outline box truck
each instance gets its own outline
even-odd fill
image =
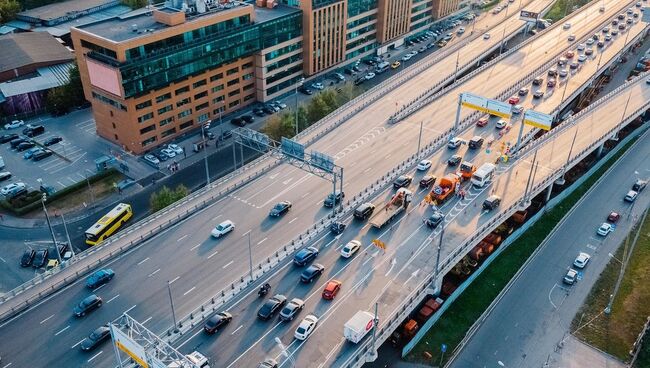
[[[374,315],[369,312],[365,311],[358,311],[352,318],[345,323],[344,328],[344,337],[351,342],[356,344],[364,338],[367,334],[374,326]]]

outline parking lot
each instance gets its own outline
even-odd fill
[[[30,139],[40,145],[55,137],[59,137],[63,140],[46,147],[55,154],[40,160],[29,159],[24,156],[29,150],[19,151],[11,147],[9,143],[0,144],[0,156],[4,158],[5,168],[1,171],[8,171],[12,174],[11,178],[2,182],[2,186],[17,182],[24,182],[29,188],[36,189],[40,188],[39,179],[43,180],[43,185],[50,186],[58,190],[84,180],[97,172],[94,160],[104,155],[113,155],[125,161],[129,169],[127,174],[136,180],[156,171],[135,158],[125,154],[115,145],[95,135],[95,124],[90,109],[86,109],[55,118],[36,119],[24,122],[33,125],[44,125],[45,132]],[[24,125],[17,128],[0,130],[0,136],[6,134],[16,134],[23,136]]]

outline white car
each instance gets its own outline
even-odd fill
[[[431,167],[432,163],[430,160],[422,160],[417,166],[417,170],[420,171],[425,171],[429,169]]]
[[[155,165],[156,165],[160,164],[160,160],[158,158],[151,154],[148,154],[144,155],[144,160],[145,160]]]
[[[287,108],[287,105],[286,104],[279,101],[277,101],[275,102],[276,106],[278,106],[281,110],[282,108],[282,110]]]
[[[14,129],[22,126],[25,124],[23,120],[14,120],[10,123],[8,123],[4,125],[4,128],[7,129]]]
[[[405,55],[400,59],[403,61],[409,61],[412,57],[413,56],[409,53]]]
[[[638,196],[638,192],[634,191],[635,190],[631,190],[625,195],[624,200],[624,201],[629,202],[634,202],[637,196]]]
[[[340,253],[342,257],[347,258],[349,258],[353,256],[361,247],[361,242],[357,240],[353,240],[349,242],[341,249]]]
[[[577,60],[580,62],[584,62],[588,59],[587,55],[581,54],[578,58]]]
[[[365,75],[365,79],[368,80],[372,79],[376,76],[375,73],[371,72],[369,72],[369,73]]]
[[[483,39],[486,40],[490,39],[490,35],[489,33],[485,33],[483,36]]]
[[[592,38],[590,38],[586,41],[586,45],[593,45],[595,42],[596,41]]]
[[[311,87],[318,90],[322,90],[324,89],[324,85],[323,84],[319,82],[316,82],[311,84]]]
[[[563,279],[563,282],[569,285],[573,285],[575,282],[577,278],[578,273],[577,271],[573,269],[569,269]]]
[[[568,71],[565,69],[560,69],[558,73],[561,78],[563,78],[567,76],[568,75]]]
[[[299,340],[306,340],[314,330],[316,327],[318,322],[318,318],[313,315],[308,315],[302,320],[300,324],[296,329],[295,334],[294,332],[294,337]]]
[[[579,51],[583,51],[585,49],[585,45],[583,44],[578,44],[577,49]]]
[[[502,129],[506,127],[507,123],[505,120],[501,119],[496,123],[496,129]]]
[[[449,142],[447,146],[450,149],[455,149],[459,147],[462,143],[463,142],[461,138],[457,137],[453,137]]]
[[[460,27],[457,31],[458,34],[463,34],[465,32],[465,28],[464,27]]]
[[[168,144],[167,147],[168,149],[173,151],[175,154],[179,155],[183,153],[183,148],[181,147],[176,144]]]
[[[571,24],[567,22],[568,23],[564,23],[563,25],[563,29],[566,30],[570,28],[571,28]]]
[[[524,109],[523,105],[518,104],[518,105],[513,106],[512,111],[513,114],[520,114],[522,113]]]
[[[167,148],[163,149],[162,148],[161,152],[170,158],[172,158],[176,156],[176,152],[171,149]]]
[[[597,233],[598,235],[603,236],[603,237],[608,235],[608,234],[614,230],[613,226],[611,224],[607,223],[604,223],[598,228]]]
[[[590,255],[586,253],[582,252],[581,251],[572,264],[576,267],[582,269],[586,266],[590,259]]]
[[[18,183],[12,183],[7,185],[0,190],[0,194],[5,196],[18,191],[23,190],[27,187],[26,186],[25,184],[21,182],[16,182]]]
[[[211,235],[216,238],[220,238],[222,236],[227,234],[235,229],[235,225],[232,221],[228,220],[226,220],[218,225],[212,230]]]

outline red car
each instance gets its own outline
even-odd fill
[[[330,280],[324,289],[322,293],[322,295],[323,299],[328,300],[333,300],[340,289],[342,284],[340,281],[336,280]]]
[[[572,51],[568,51],[567,53],[566,51],[565,57],[568,59],[570,59],[574,57],[575,55],[576,54]]]
[[[489,118],[487,117],[481,117],[476,123],[477,126],[480,127],[484,127],[488,124],[489,120]]]
[[[614,223],[615,223],[619,220],[620,216],[620,214],[616,212],[611,212],[607,218],[607,221]]]
[[[520,99],[518,96],[511,96],[513,97],[509,98],[508,103],[512,105],[515,105],[519,103]]]

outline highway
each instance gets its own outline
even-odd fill
[[[409,213],[391,228],[378,231],[369,228],[364,222],[352,221],[350,226],[339,239],[326,238],[315,245],[322,251],[316,261],[324,265],[327,271],[313,285],[305,286],[298,281],[301,270],[288,262],[269,281],[274,287],[273,293],[281,293],[290,299],[296,297],[306,300],[307,305],[301,315],[316,314],[324,323],[306,343],[292,339],[293,333],[301,318],[285,324],[276,320],[267,322],[255,320],[255,314],[263,302],[253,292],[229,305],[227,309],[235,316],[233,322],[216,336],[205,335],[198,326],[188,340],[183,340],[180,345],[182,351],[187,352],[198,349],[227,367],[252,366],[267,356],[282,360],[280,348],[275,344],[275,337],[280,338],[299,367],[341,367],[349,358],[355,346],[342,340],[342,325],[359,309],[372,311],[375,302],[379,302],[379,320],[406,298],[424,276],[432,273],[436,254],[430,241],[437,242],[439,231],[430,232],[421,222],[432,212],[427,208],[417,205],[427,192],[418,189],[413,205],[409,208]],[[500,167],[501,175],[491,187],[483,190],[469,189],[465,200],[454,199],[443,207],[448,224],[445,230],[441,259],[445,259],[468,235],[491,220],[494,214],[480,210],[480,205],[490,192],[502,196],[502,209],[508,208],[520,198],[525,189],[531,166],[532,151],[522,160]],[[627,93],[623,94],[582,119],[580,125],[562,132],[560,136],[540,146],[537,156],[538,168],[532,180],[531,188],[547,175],[564,166],[574,135],[576,139],[572,152],[574,156],[590,144],[602,132],[620,120],[628,97],[632,95],[627,115],[650,97],[650,88],[641,80]],[[343,287],[340,294],[333,302],[322,300],[319,294],[327,282],[333,278],[343,282]],[[348,260],[339,257],[338,252],[343,245],[353,239],[360,240],[365,247],[354,259]],[[558,103],[561,96],[557,94],[537,106],[542,112]],[[370,241],[377,238],[389,245],[385,254],[372,246]],[[452,152],[442,151],[430,158],[435,164],[449,157]],[[473,158],[475,165],[485,162],[489,156],[483,151]],[[430,172],[439,177],[452,170],[435,166]],[[388,199],[394,192],[389,189],[381,198]],[[414,183],[418,183],[423,173],[415,173]],[[507,138],[512,138],[512,130]]]
[[[542,367],[547,361],[552,366],[558,366],[559,354],[553,349],[569,330],[571,322],[600,274],[611,259],[607,254],[614,254],[635,223],[635,219],[639,219],[650,203],[650,196],[642,191],[633,206],[622,199],[637,178],[644,179],[650,177],[650,134],[646,133],[635,144],[569,214],[562,223],[545,241],[545,245],[520,275],[455,359],[451,367],[476,368],[501,361],[508,367]],[[561,280],[579,252],[585,252],[591,255],[591,260],[582,273],[582,279],[573,286],[564,285]],[[617,222],[615,231],[605,238],[595,234],[597,229],[611,211],[621,213],[621,219]]]
[[[126,311],[154,331],[162,331],[172,323],[166,282],[170,280],[177,316],[182,316],[248,270],[247,232],[250,228],[255,263],[260,261],[327,213],[321,206],[322,200],[331,187],[327,182],[317,180],[293,167],[283,165],[187,221],[171,228],[114,264],[118,276],[98,292],[106,304],[99,310],[86,317],[90,321],[78,322],[71,315],[72,306],[89,293],[77,283],[38,307],[4,326],[0,331],[5,342],[2,353],[6,360],[20,366],[27,358],[30,365],[45,366],[54,363],[75,366],[97,366],[112,362],[111,350],[106,347],[92,354],[79,354],[77,343],[94,328]],[[432,79],[418,78],[407,82],[315,144],[311,148],[335,155],[338,164],[346,168],[345,192],[355,194],[416,150],[414,143],[420,125],[403,122],[393,126],[384,125],[385,119],[394,112],[394,101],[416,95],[418,84],[425,86],[432,83]],[[422,142],[429,141],[451,126],[454,113],[440,108],[452,106],[457,94],[450,93],[438,102],[437,121],[427,121]],[[604,14],[593,12],[586,16],[577,15],[572,21],[571,33],[586,33],[598,23],[621,10],[613,8]],[[566,42],[563,31],[555,28],[537,39],[529,52],[536,54],[539,65],[543,64],[542,46],[550,48],[550,40]],[[209,238],[209,231],[217,223],[229,217],[238,225],[235,232],[218,241]],[[508,77],[491,84],[494,91],[501,90],[525,75],[525,68],[512,63],[510,72],[502,71]],[[273,220],[267,218],[267,210],[278,200],[291,200],[295,207],[284,218]],[[427,234],[413,232],[421,224],[419,217],[416,226],[405,232],[413,236],[405,248],[426,240]],[[478,75],[475,84],[465,83],[461,90],[481,93],[487,84]],[[386,263],[370,255],[361,268],[375,267],[379,272]],[[245,342],[234,352],[209,354],[225,361],[234,361]],[[369,290],[380,277],[368,279],[373,273],[366,271],[359,280]],[[244,358],[254,360],[267,353],[259,350],[259,344],[253,344],[251,352]],[[35,338],[48,345],[51,354],[38,354],[39,344],[30,344]],[[383,281],[399,270],[398,256],[395,262],[389,262],[393,269]],[[430,69],[449,70],[449,65],[443,61]],[[339,339],[341,323],[333,323],[336,333],[331,336]],[[385,236],[398,237],[402,230],[401,226]],[[357,224],[351,227],[340,241],[353,234]],[[326,234],[319,245],[331,243],[331,236]],[[242,328],[255,339],[260,339],[254,330]],[[444,160],[448,152],[439,152],[438,163]],[[333,304],[340,306],[346,289]],[[481,48],[473,43],[467,46],[473,52]],[[338,277],[343,278],[345,272],[354,273],[348,266]],[[420,275],[424,274],[430,265],[421,267]],[[543,101],[552,109],[553,99]],[[381,152],[383,147],[390,147],[390,151]],[[472,130],[462,134],[472,137]],[[455,63],[455,56],[446,61]],[[475,42],[487,42],[480,37]],[[33,332],[24,335],[25,328]],[[486,73],[491,74],[497,71],[489,69]],[[508,66],[509,58],[502,63]]]

